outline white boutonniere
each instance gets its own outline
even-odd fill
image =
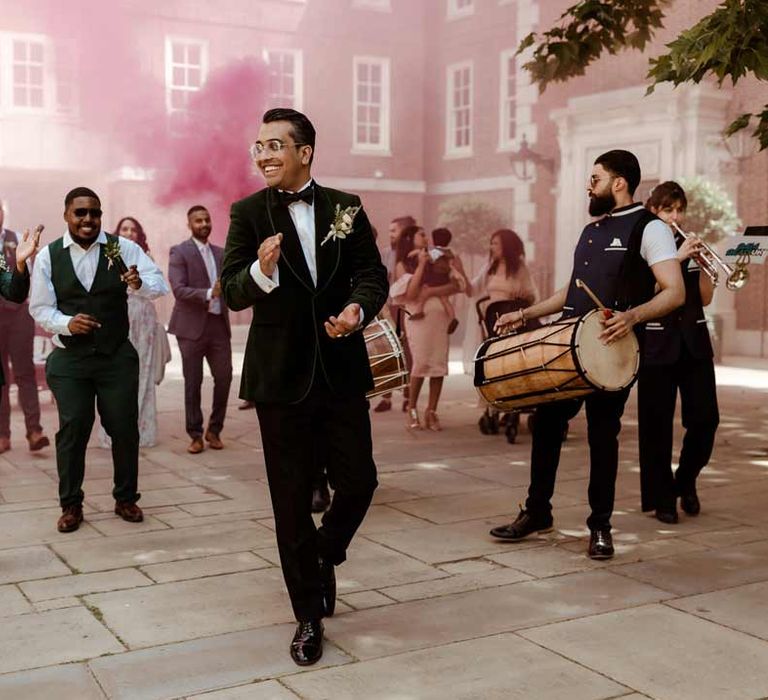
[[[126,273],[128,269],[122,258],[119,240],[117,238],[107,241],[104,247],[104,253],[107,260],[107,269],[111,269],[114,263],[118,270],[121,275]]]
[[[0,253],[0,273],[3,272],[8,272],[9,270],[6,259],[4,254]]]
[[[354,219],[363,206],[349,206],[342,210],[341,205],[337,203],[335,211],[334,220],[326,237],[321,241],[321,245],[332,239],[345,239],[352,231]]]

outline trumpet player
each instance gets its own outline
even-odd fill
[[[655,187],[646,203],[647,208],[675,230],[678,253],[686,289],[685,304],[665,317],[647,324],[638,384],[639,456],[641,476],[641,503],[643,511],[654,511],[659,521],[669,524],[678,523],[677,497],[684,512],[692,516],[698,515],[700,507],[696,489],[696,478],[709,461],[719,420],[712,346],[703,309],[713,299],[714,281],[710,274],[702,274],[702,269],[711,266],[702,256],[702,242],[697,236],[684,236],[680,228],[688,205],[684,189],[677,182],[667,181]],[[678,467],[674,476],[672,469],[673,432],[676,400],[679,390],[684,434]]]

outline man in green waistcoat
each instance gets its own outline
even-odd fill
[[[59,495],[62,513],[57,525],[59,532],[71,532],[78,528],[83,519],[82,509],[86,451],[97,407],[103,427],[112,440],[115,513],[126,521],[139,523],[144,516],[136,503],[141,495],[137,491],[139,444],[138,419],[138,354],[128,339],[129,327],[127,299],[129,293],[153,299],[169,291],[162,273],[140,247],[132,241],[107,234],[101,227],[101,203],[96,193],[86,187],[79,187],[66,194],[64,217],[68,231],[40,251],[33,271],[30,298],[30,312],[36,322],[54,334],[54,349],[46,361],[46,377],[57,403],[60,425],[56,437],[57,466],[59,478]]]
[[[27,230],[16,248],[16,263],[13,269],[7,269],[5,262],[5,257],[0,254],[0,296],[9,301],[16,303],[22,303],[26,298],[29,291],[30,281],[29,271],[26,264],[27,260],[36,253],[38,248],[42,227],[38,227],[32,235]],[[0,387],[5,383],[1,366],[0,368]]]

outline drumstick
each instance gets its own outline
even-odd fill
[[[602,311],[604,318],[611,318],[613,315],[612,311],[606,308],[585,282],[578,278],[575,281],[576,287],[583,290],[596,305],[598,309]]]

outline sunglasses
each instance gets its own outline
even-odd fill
[[[85,218],[89,213],[92,218],[101,218],[103,211],[99,208],[76,208],[73,212],[76,217],[81,218]]]

